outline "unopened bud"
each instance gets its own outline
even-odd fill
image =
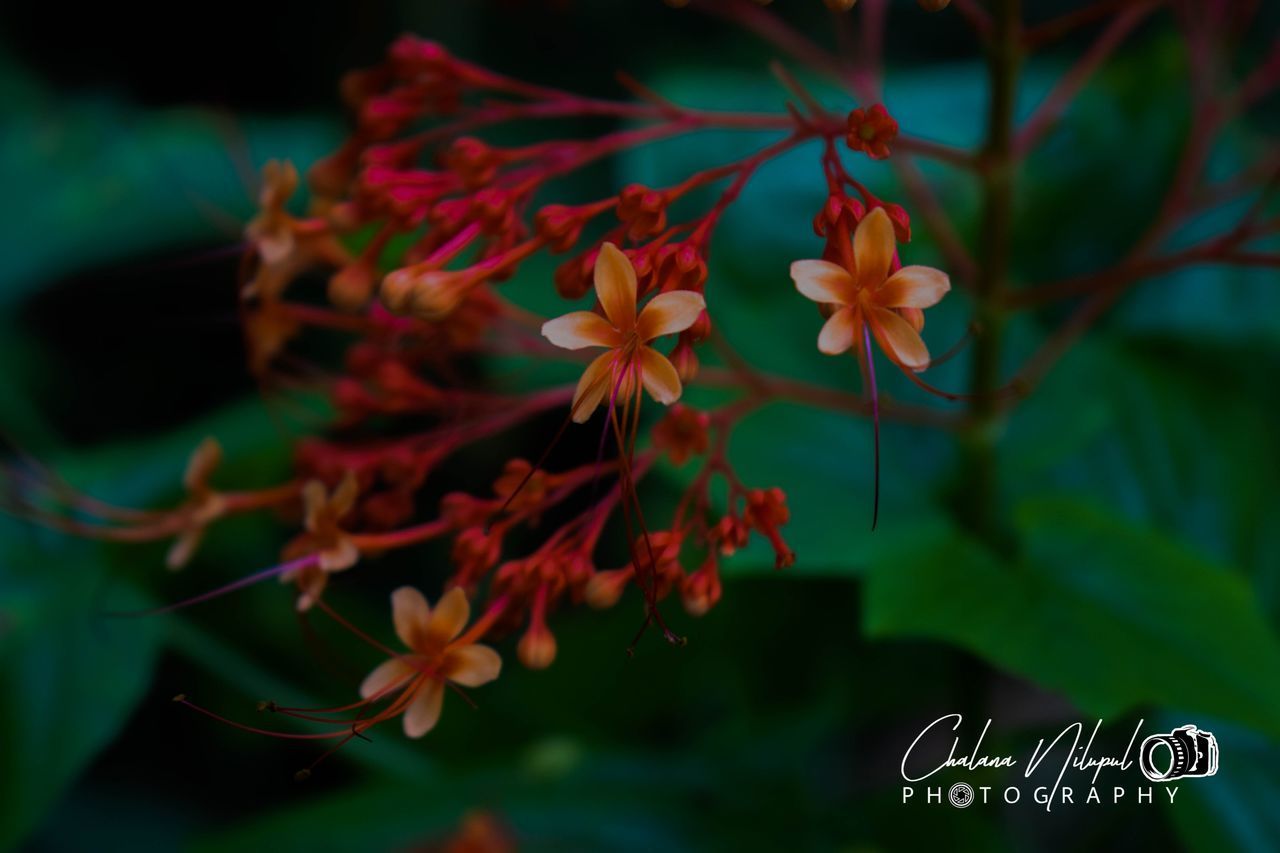
[[[696,378],[699,366],[699,360],[690,342],[682,335],[678,343],[669,356],[670,360],[675,367],[682,383],[688,384]]]
[[[372,264],[361,260],[340,270],[330,278],[328,286],[328,296],[332,304],[339,310],[352,313],[357,312],[364,308],[371,298],[375,284],[375,274]]]
[[[517,654],[521,662],[530,669],[545,669],[552,664],[556,656],[557,648],[555,637],[544,624],[536,623],[530,626],[518,643]]]
[[[392,313],[402,315],[408,313],[414,287],[419,271],[412,266],[395,270],[384,277],[379,292],[379,296],[384,306]]]
[[[615,606],[632,577],[632,569],[628,567],[623,569],[600,571],[593,575],[586,585],[584,596],[586,603],[590,606],[597,609],[606,609]]]

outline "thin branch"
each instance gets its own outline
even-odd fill
[[[1134,0],[1100,0],[1090,5],[1069,12],[1043,23],[1026,28],[1023,37],[1023,45],[1028,51],[1040,49],[1080,28],[1133,5]]]
[[[1062,77],[1018,133],[1015,142],[1015,151],[1018,156],[1025,156],[1043,137],[1059,119],[1089,79],[1142,20],[1156,8],[1155,3],[1142,3],[1125,9],[1098,38],[1090,48],[1068,72]]]
[[[990,39],[993,29],[992,19],[989,13],[974,0],[953,0],[952,5],[956,10],[969,24],[984,42]]]

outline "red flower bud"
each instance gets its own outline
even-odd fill
[[[534,223],[536,233],[546,241],[550,250],[554,253],[564,252],[576,244],[587,221],[574,207],[556,204],[544,206],[535,214]]]
[[[790,515],[784,492],[777,487],[766,490],[759,489],[751,490],[747,495],[747,505],[743,515],[744,522],[770,539],[775,551],[775,566],[780,569],[792,565],[795,560],[795,555],[783,540],[778,528],[787,523]]]
[[[593,282],[593,271],[599,249],[593,249],[566,261],[556,268],[554,280],[557,291],[561,297],[571,300],[579,299],[592,289]]]
[[[721,598],[722,588],[716,557],[712,553],[700,568],[686,578],[681,587],[682,603],[689,614],[695,616],[705,615]]]
[[[669,355],[669,360],[673,363],[682,382],[686,384],[695,379],[700,365],[698,357],[686,333],[681,335],[676,346]]]
[[[616,211],[619,220],[628,226],[628,236],[633,240],[637,241],[656,236],[666,228],[666,210],[667,202],[665,194],[640,184],[631,184],[621,191]]]
[[[653,428],[652,437],[654,447],[666,452],[675,466],[683,465],[691,456],[705,454],[709,445],[708,429],[710,424],[710,416],[706,413],[681,404],[674,404],[667,413]]]
[[[904,208],[894,203],[882,202],[881,206],[889,216],[894,228],[895,238],[899,243],[906,243],[911,241],[911,228],[910,217]]]
[[[416,508],[412,491],[396,489],[379,493],[369,497],[362,502],[361,509],[362,517],[368,526],[375,529],[391,530],[410,520]]]
[[[881,104],[875,104],[868,108],[854,110],[848,115],[846,142],[852,150],[864,152],[873,159],[883,159],[888,157],[890,153],[889,145],[898,135],[898,124]]]
[[[731,514],[723,517],[711,530],[709,536],[712,542],[716,544],[721,555],[727,557],[733,556],[739,548],[745,547],[749,540],[750,532],[748,528],[741,518]]]
[[[829,194],[826,202],[814,219],[813,225],[816,236],[827,237],[834,229],[841,228],[851,233],[865,213],[865,207],[857,200],[841,192]]]
[[[483,186],[491,181],[502,161],[502,155],[481,140],[471,137],[460,137],[453,142],[443,156],[444,165],[460,177],[466,186],[473,189]]]

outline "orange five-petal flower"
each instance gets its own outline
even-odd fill
[[[916,326],[899,312],[912,309],[916,311],[936,305],[950,289],[949,277],[939,270],[922,266],[906,266],[889,276],[895,250],[895,238],[891,220],[882,208],[876,207],[862,219],[853,234],[852,270],[824,260],[803,260],[792,263],[790,273],[800,293],[813,301],[837,306],[818,335],[818,347],[824,354],[842,354],[860,341],[866,324],[880,347],[891,360],[902,368],[919,372],[928,367],[931,358]]]
[[[203,537],[206,527],[226,511],[226,499],[209,485],[208,481],[222,459],[222,448],[215,438],[209,437],[203,441],[189,459],[183,480],[189,498],[183,509],[187,517],[185,527],[175,540],[166,557],[166,565],[173,570],[180,569],[188,563]]]
[[[306,566],[285,572],[280,577],[281,583],[295,583],[301,591],[296,607],[301,613],[310,609],[320,597],[327,584],[328,574],[343,571],[355,565],[360,557],[360,551],[348,533],[341,528],[341,521],[354,508],[358,495],[358,483],[352,471],[347,471],[339,485],[329,494],[321,481],[312,480],[303,485],[302,494],[305,513],[305,532],[286,546],[283,555],[286,560],[295,560],[308,555],[316,554],[316,561]]]
[[[458,587],[451,588],[432,611],[421,591],[405,585],[392,593],[393,621],[397,635],[412,653],[391,658],[374,669],[360,685],[360,696],[367,700],[378,700],[397,693],[393,706],[403,710],[403,730],[409,738],[420,738],[436,725],[441,713],[446,681],[467,687],[476,687],[497,679],[501,669],[502,660],[493,648],[458,638],[470,617],[470,609],[465,593]]]
[[[594,269],[595,288],[605,316],[589,311],[573,312],[545,323],[541,332],[552,343],[567,350],[592,346],[605,347],[609,350],[592,361],[579,381],[572,405],[572,420],[581,423],[588,420],[608,392],[625,399],[634,391],[636,377],[655,400],[668,405],[680,397],[682,390],[679,375],[669,359],[647,344],[655,338],[684,331],[693,325],[705,307],[705,299],[698,293],[680,290],[657,295],[637,314],[637,276],[631,261],[614,244],[605,242],[599,252]]]

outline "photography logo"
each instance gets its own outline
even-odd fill
[[[975,795],[974,789],[968,784],[963,782],[952,785],[948,792],[948,799],[951,805],[957,808],[966,808],[974,801]]]
[[[1047,811],[1105,803],[1145,805],[1174,804],[1184,779],[1216,776],[1219,763],[1219,746],[1214,734],[1190,723],[1149,737],[1142,731],[1146,720],[1138,720],[1125,738],[1100,735],[1104,721],[1099,719],[1088,729],[1083,721],[1070,722],[1052,737],[1041,737],[1028,755],[984,750],[984,741],[994,721],[987,719],[974,740],[961,733],[962,714],[945,714],[922,728],[904,752],[900,766],[902,781],[902,804],[949,806],[956,809],[1031,802]],[[956,774],[981,774],[962,781],[955,778]]]
[[[1139,767],[1148,780],[1160,782],[1189,777],[1202,777],[1215,775],[1218,769],[1219,750],[1216,739],[1212,733],[1198,729],[1195,725],[1183,725],[1169,733],[1149,736],[1142,743],[1139,754]]]

